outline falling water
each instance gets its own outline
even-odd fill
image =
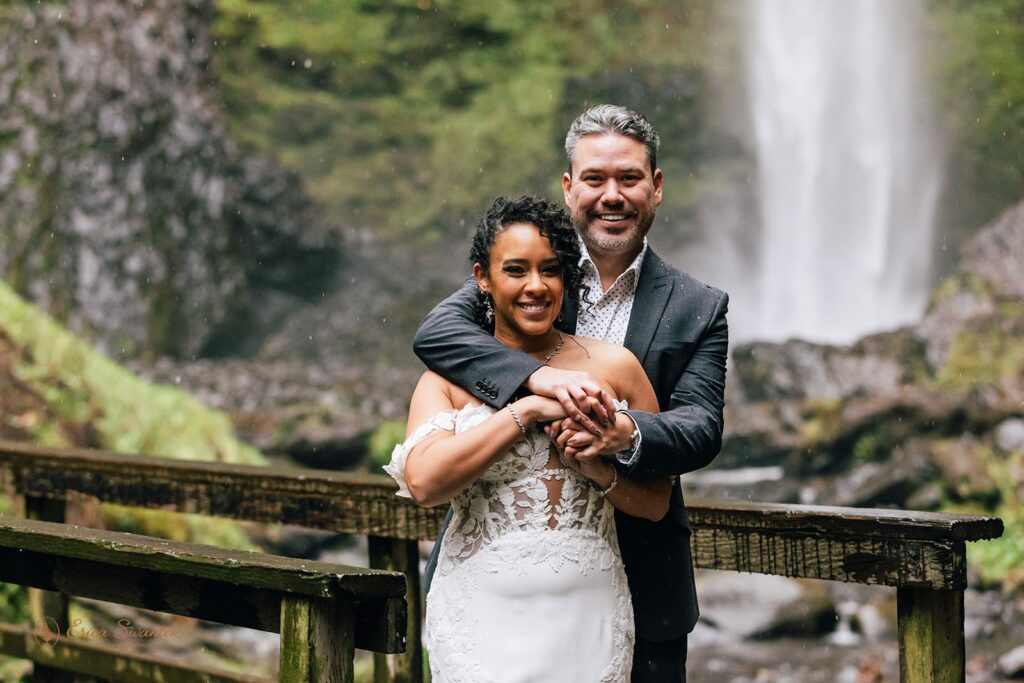
[[[746,56],[759,179],[761,231],[754,324],[745,336],[763,339],[801,338],[836,343],[849,342],[866,333],[895,327],[919,319],[931,282],[934,216],[942,172],[943,148],[935,139],[931,115],[923,92],[918,35],[923,14],[918,2],[883,0],[747,0]]]

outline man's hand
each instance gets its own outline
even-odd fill
[[[596,436],[602,435],[602,425],[606,427],[610,425],[610,416],[614,416],[615,409],[611,399],[596,380],[587,373],[542,366],[529,377],[525,385],[532,393],[557,399],[571,419],[584,431]]]
[[[567,459],[587,462],[599,456],[612,456],[630,447],[632,434],[636,427],[632,419],[626,414],[613,414],[613,421],[601,435],[595,435],[583,429],[581,424],[569,417],[552,426],[549,435],[555,444]]]

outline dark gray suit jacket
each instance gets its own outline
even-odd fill
[[[721,444],[728,333],[726,318],[728,295],[672,268],[649,249],[641,271],[624,345],[640,360],[658,398],[660,414],[629,410],[642,435],[642,449],[632,471],[676,476],[705,466],[718,454]],[[617,513],[616,520],[620,547],[632,595],[638,637],[652,642],[676,639],[692,630],[698,615],[689,540],[691,534],[680,487],[674,487],[667,516],[657,523]],[[468,280],[464,287],[434,308],[419,327],[414,343],[414,350],[428,367],[494,407],[505,406],[529,376],[543,364],[528,355],[505,347],[472,321],[475,284]],[[575,331],[577,305],[565,300],[565,332]]]

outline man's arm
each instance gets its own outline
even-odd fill
[[[696,349],[674,388],[666,411],[658,413],[630,410],[629,414],[642,434],[642,445],[638,456],[628,470],[656,474],[677,475],[696,470],[709,464],[720,451],[722,442],[725,381],[728,346],[728,327],[726,317],[729,296],[722,292],[709,325],[700,338]]]
[[[728,331],[726,316],[728,297],[722,292],[715,301],[709,324],[697,341],[697,346],[674,387],[665,412],[655,413],[639,410],[627,410],[628,418],[620,416],[602,434],[587,434],[576,420],[569,419],[551,426],[558,448],[563,448],[567,457],[585,462],[600,456],[613,457],[623,465],[627,474],[679,475],[706,466],[718,453],[721,446]],[[639,431],[639,450],[632,453],[627,459],[634,429]]]
[[[471,276],[461,288],[436,306],[419,326],[413,342],[414,352],[429,369],[470,392],[480,400],[495,407],[501,407],[509,403],[514,393],[543,363],[523,352],[506,347],[475,322],[474,313],[477,285]]]

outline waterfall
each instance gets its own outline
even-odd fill
[[[867,333],[904,325],[920,317],[932,281],[933,227],[944,156],[922,85],[919,32],[923,13],[919,1],[865,0],[746,0],[745,55],[752,120],[753,148],[756,153],[761,226],[753,277],[738,288],[753,299],[740,308],[752,317],[738,325],[742,337],[775,340],[797,337],[820,342],[847,343]]]

